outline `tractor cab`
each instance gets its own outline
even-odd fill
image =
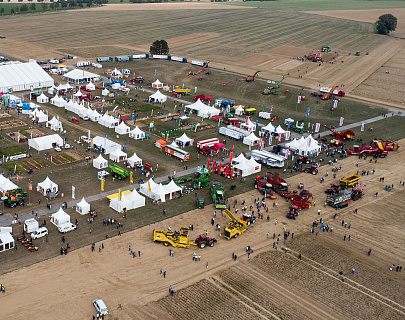
[[[197,208],[199,209],[203,209],[204,207],[204,198],[198,198],[197,201]]]

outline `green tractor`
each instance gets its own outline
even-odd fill
[[[292,123],[290,127],[292,131],[302,134],[305,131],[304,128],[305,121],[303,120],[299,121],[297,121]]]
[[[11,191],[7,192],[3,201],[4,201],[4,205],[9,207],[12,208],[18,205],[24,205],[24,198],[28,197],[27,196],[27,192],[22,192],[21,188],[18,188],[18,189]]]
[[[208,169],[199,167],[198,166],[196,174],[196,178],[193,182],[193,187],[199,189],[206,187],[209,185],[209,180],[210,172]]]
[[[225,192],[224,188],[222,184],[218,182],[212,182],[211,185],[211,195],[216,209],[225,209],[226,207]]]
[[[198,198],[197,201],[197,208],[199,209],[203,209],[204,207],[204,198]]]

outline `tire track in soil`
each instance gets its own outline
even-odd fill
[[[368,288],[353,280],[346,278],[346,282],[344,284],[355,290],[356,290],[365,295],[371,298],[405,316],[405,306],[402,305]],[[333,270],[327,267],[316,261],[306,257],[305,259],[301,261],[316,270],[328,276],[337,280],[341,282],[340,275]],[[293,252],[297,257],[299,253],[296,251],[289,249],[289,252]]]

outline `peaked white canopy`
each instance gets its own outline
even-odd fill
[[[270,123],[266,125],[266,126],[261,129],[261,131],[266,131],[270,133],[273,133],[275,129],[275,128],[271,123],[270,121]]]
[[[49,177],[48,176],[45,180],[37,184],[37,190],[45,196],[46,196],[48,192],[57,192],[58,190],[58,185],[55,183],[51,181]]]
[[[76,211],[83,215],[89,213],[90,211],[90,204],[86,201],[84,197],[83,197],[81,201],[77,203],[76,207]]]
[[[191,146],[193,143],[194,139],[189,138],[184,132],[182,136],[175,139],[175,142],[180,146]]]
[[[125,124],[123,120],[119,125],[115,127],[115,132],[119,134],[128,134],[130,131],[130,127]]]
[[[159,81],[159,79],[156,80],[156,81],[152,83],[152,87],[154,88],[158,88],[159,89],[163,87],[163,83]]]
[[[51,215],[51,222],[57,226],[59,226],[70,222],[70,217],[62,208],[58,208],[60,209],[55,213]]]
[[[48,121],[48,117],[43,111],[38,109],[34,109],[31,113],[31,117],[38,121],[39,123]]]
[[[19,187],[10,180],[11,179],[5,178],[2,176],[4,175],[0,175],[4,178],[4,181],[3,178],[1,183],[0,181],[0,191],[2,192],[6,192],[10,190],[14,190],[18,188]]]
[[[64,107],[66,105],[66,101],[61,97],[58,95],[57,95],[51,99],[51,104],[52,104],[58,107]]]
[[[49,99],[42,91],[41,96],[40,94],[37,98],[37,102],[40,103],[48,103],[49,101]]]
[[[249,159],[249,160],[245,158],[243,161],[235,165],[234,164],[234,168],[241,171],[242,178],[243,177],[262,171],[261,170],[261,164],[257,163],[253,158]]]
[[[118,212],[120,212],[124,211],[124,209],[127,211],[141,207],[145,206],[145,199],[146,198],[141,195],[134,189],[131,193],[124,195],[122,195],[121,200],[120,202],[118,197],[111,199],[110,203],[110,207]]]
[[[238,156],[234,158],[233,158],[232,162],[239,163],[244,161],[245,159],[246,161],[246,158],[242,152],[241,154],[238,155],[240,156]]]
[[[63,126],[61,122],[57,119],[54,117],[49,121],[47,121],[46,126],[51,128],[51,130],[55,131],[59,131],[59,130],[63,131]]]
[[[118,147],[109,154],[109,159],[115,162],[118,162],[123,161],[127,159],[127,153],[123,152],[120,147]]]
[[[129,137],[136,139],[141,139],[145,138],[145,132],[141,130],[140,130],[138,126],[137,125],[134,129],[129,132]]]
[[[252,132],[251,134],[243,138],[243,143],[247,145],[257,145],[259,143],[260,139],[261,138],[259,138]]]
[[[86,85],[86,89],[88,90],[92,90],[91,91],[95,90],[95,85],[91,82],[90,82]]]
[[[133,168],[136,165],[142,165],[142,159],[138,157],[136,153],[134,153],[131,157],[127,159],[127,163],[129,163]]]
[[[162,103],[163,101],[164,103],[167,99],[167,95],[166,97],[164,94],[162,94],[158,89],[157,92],[149,96],[149,101]]]
[[[286,131],[280,126],[282,125],[278,125],[274,132],[274,133],[279,134],[284,134]]]
[[[244,111],[244,110],[240,105],[239,107],[235,109],[235,114],[238,115],[243,115]]]
[[[108,160],[104,159],[101,154],[97,157],[97,158],[93,160],[93,167],[97,168],[98,169],[102,169],[108,167]]]

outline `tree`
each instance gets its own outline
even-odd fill
[[[23,4],[20,9],[21,12],[27,12],[28,11],[28,7],[27,4]]]
[[[164,40],[155,40],[150,47],[150,54],[169,54],[169,47],[166,41]]]
[[[0,12],[3,16],[5,10],[3,6],[1,9],[0,7]]]
[[[15,12],[13,8],[11,8],[10,13],[12,14],[16,13]]]
[[[390,32],[395,30],[397,26],[397,18],[391,14],[384,14],[379,17],[379,19],[376,23],[377,34],[378,33],[383,35],[387,35]]]
[[[47,7],[47,4],[45,3],[41,3],[42,10],[45,11],[46,11]]]
[[[36,9],[36,4],[34,3],[33,2],[30,6],[30,10],[33,11],[37,10]]]

